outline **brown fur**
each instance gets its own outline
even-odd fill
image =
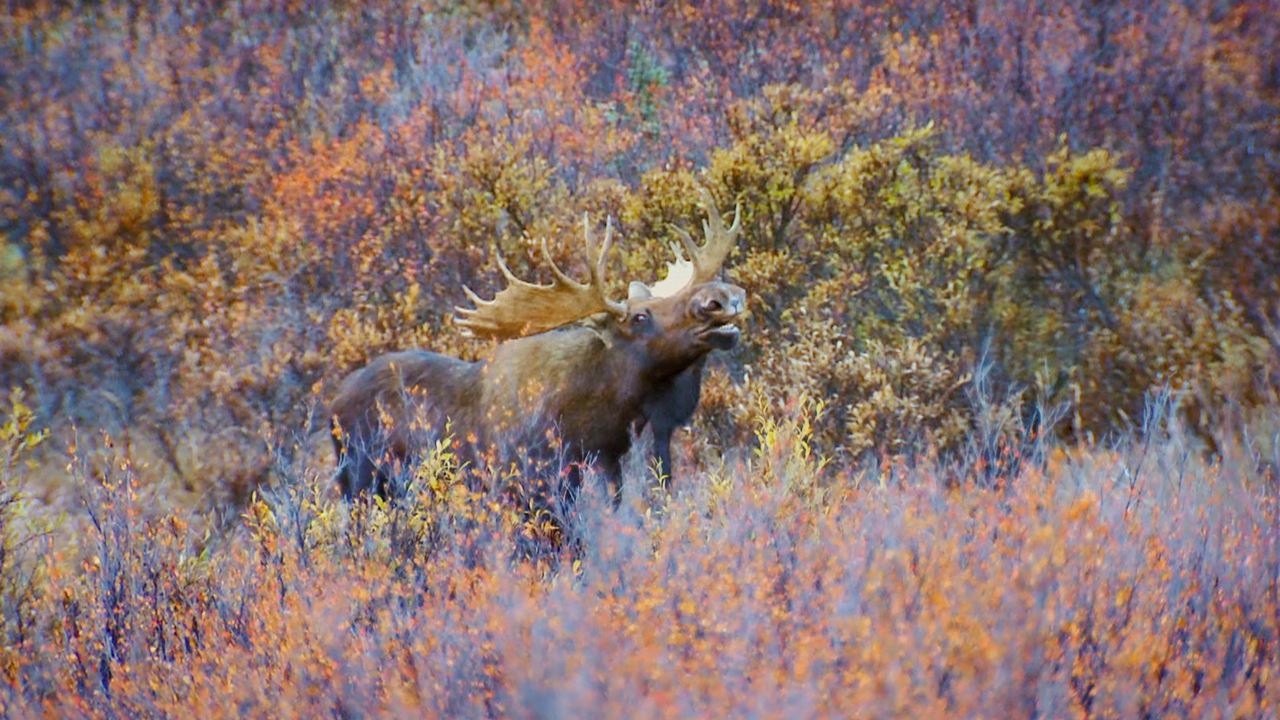
[[[388,479],[427,443],[439,437],[447,421],[471,463],[489,455],[503,463],[547,450],[549,434],[559,434],[566,462],[596,461],[616,503],[620,492],[619,460],[630,448],[632,427],[647,422],[653,427],[657,457],[664,472],[670,472],[669,443],[671,429],[687,421],[697,403],[698,381],[705,356],[713,349],[730,347],[737,341],[737,330],[731,326],[745,308],[744,290],[722,282],[706,282],[665,298],[652,297],[641,285],[626,302],[626,315],[602,314],[588,320],[500,344],[488,360],[467,362],[418,349],[383,355],[345,378],[332,404],[341,489],[347,498],[371,489],[385,496]]]

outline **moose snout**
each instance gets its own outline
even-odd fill
[[[727,322],[735,318],[745,310],[745,291],[737,286],[721,283],[716,283],[704,289],[695,300],[693,304],[694,313],[699,320]]]

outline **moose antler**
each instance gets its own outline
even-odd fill
[[[550,285],[525,282],[513,274],[495,246],[494,251],[498,266],[508,285],[491,300],[484,300],[467,287],[462,287],[475,308],[456,307],[458,314],[456,321],[466,334],[500,338],[514,338],[543,332],[605,310],[621,317],[626,313],[625,305],[606,297],[604,282],[606,256],[613,242],[611,220],[607,220],[603,245],[597,250],[588,215],[584,214],[583,220],[586,255],[590,278],[587,284],[580,283],[564,273],[552,259],[545,238],[541,243],[542,256],[554,275]]]
[[[672,297],[691,285],[703,283],[714,279],[732,251],[741,228],[740,203],[735,206],[734,220],[731,226],[726,228],[711,193],[704,186],[698,189],[709,217],[702,222],[706,243],[700,246],[695,242],[688,232],[677,226],[671,227],[680,236],[681,244],[672,243],[671,247],[676,260],[668,264],[666,276],[650,288],[651,293],[658,297]]]

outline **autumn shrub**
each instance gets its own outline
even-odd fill
[[[757,225],[731,272],[753,295],[754,348],[747,363],[776,400],[799,393],[830,404],[820,432],[827,447],[858,455],[866,452],[911,453],[927,447],[954,448],[974,429],[975,410],[968,393],[979,360],[995,365],[988,373],[1017,416],[1033,412],[1032,399],[1054,406],[1068,401],[1076,410],[1062,432],[1097,436],[1132,426],[1148,389],[1167,385],[1188,395],[1187,407],[1208,418],[1204,403],[1251,396],[1272,356],[1269,340],[1252,329],[1228,289],[1210,289],[1181,245],[1152,245],[1124,219],[1120,200],[1129,176],[1118,158],[1101,150],[1073,154],[1065,144],[1046,160],[1045,170],[992,166],[941,149],[935,130],[924,128],[865,147],[853,145],[840,154],[819,130],[810,135],[812,156],[778,151],[770,157],[792,161],[775,167],[751,157],[751,147],[766,143],[753,135],[713,161],[706,174],[723,183]],[[790,111],[785,105],[764,113],[774,124],[761,131],[774,142],[794,144],[795,122],[776,123]]]
[[[33,428],[34,412],[23,403],[23,392],[14,389],[8,398],[4,424],[0,426],[0,553],[0,635],[4,640],[4,650],[0,658],[0,671],[10,683],[17,679],[19,657],[38,641],[35,635],[37,604],[43,588],[42,563],[34,547],[55,524],[33,511],[34,497],[28,495],[29,472],[35,465],[31,458],[32,452],[47,439],[47,431]]]
[[[385,0],[322,2],[15,3],[0,20],[0,522],[0,716],[207,716],[814,715],[1273,716],[1277,705],[1277,389],[1280,385],[1277,14],[1275,2],[849,3],[469,3]],[[384,351],[418,347],[474,360],[492,349],[452,327],[464,284],[485,297],[501,285],[495,254],[526,279],[547,280],[541,242],[558,265],[581,277],[582,221],[616,229],[610,291],[663,277],[679,227],[697,233],[706,212],[699,188],[745,227],[724,274],[749,292],[743,345],[710,358],[693,430],[676,434],[677,493],[647,486],[642,452],[628,459],[626,503],[613,513],[589,474],[576,504],[564,502],[561,467],[462,468],[443,439],[400,475],[396,501],[338,501],[326,405],[339,378]]]
[[[462,486],[446,447],[431,454],[414,476],[415,505],[343,504],[324,491],[325,478],[296,467],[280,468],[287,481],[252,502],[235,532],[210,536],[190,511],[152,503],[146,469],[126,462],[117,447],[104,464],[72,461],[82,483],[71,537],[39,557],[22,643],[7,655],[0,701],[7,716],[166,714],[198,708],[206,715],[312,716],[317,713],[474,716],[544,714],[639,715],[1043,714],[1057,716],[1153,714],[1267,716],[1279,701],[1274,644],[1278,556],[1274,472],[1255,463],[1258,446],[1224,443],[1230,462],[1206,462],[1171,415],[1153,415],[1146,435],[1110,449],[1050,449],[1041,462],[1024,464],[999,488],[952,484],[938,465],[889,463],[855,472],[830,463],[813,450],[813,427],[823,408],[810,406],[755,428],[757,450],[728,462],[654,510],[634,492],[642,476],[629,476],[629,497],[620,513],[605,512],[605,493],[587,487],[577,546],[535,558],[518,552],[525,529],[513,509]]]
[[[1145,390],[1166,384],[1183,391],[1205,437],[1225,405],[1265,403],[1275,348],[1272,299],[1275,168],[1240,147],[1270,147],[1275,93],[1261,52],[1271,31],[1253,6],[1119,11],[1069,3],[1060,14],[980,8],[745,7],[713,17],[659,6],[631,12],[537,3],[521,8],[382,3],[312,8],[197,3],[133,9],[112,2],[74,12],[36,3],[6,19],[3,50],[11,66],[0,124],[11,141],[0,161],[0,208],[4,225],[3,384],[26,386],[40,416],[59,425],[101,426],[201,494],[244,499],[268,466],[263,440],[315,422],[334,379],[382,350],[416,345],[474,358],[486,347],[456,338],[448,323],[462,284],[493,291],[492,251],[499,250],[522,277],[546,278],[536,247],[545,237],[557,262],[574,267],[582,214],[615,216],[621,236],[620,278],[658,279],[675,225],[698,227],[697,184],[709,186],[723,211],[741,203],[746,232],[729,272],[752,296],[752,343],[713,371],[703,435],[750,443],[754,394],[796,390],[828,408],[814,429],[820,446],[851,457],[957,448],[975,421],[966,390],[985,347],[994,382],[1022,416],[1032,395],[1075,405],[1061,432],[1095,439],[1131,426]],[[1190,79],[1184,88],[1167,83],[1171,66]],[[977,65],[961,48],[984,48]]]

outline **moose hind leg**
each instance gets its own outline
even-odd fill
[[[367,452],[356,450],[346,452],[340,461],[338,478],[339,486],[344,499],[351,500],[368,490],[374,488],[379,474]]]
[[[604,455],[599,460],[599,468],[601,480],[608,492],[611,507],[616,510],[620,507],[622,496],[622,477],[620,457],[613,455]]]
[[[375,465],[368,449],[359,439],[346,434],[339,438],[336,433],[333,439],[337,461],[336,479],[343,498],[349,501],[370,489],[375,489],[382,484],[379,480],[381,473]]]
[[[331,438],[333,443],[336,463],[335,479],[344,499],[350,499],[353,489],[353,473],[352,462],[347,451],[346,444],[339,436],[339,430],[331,422]]]

